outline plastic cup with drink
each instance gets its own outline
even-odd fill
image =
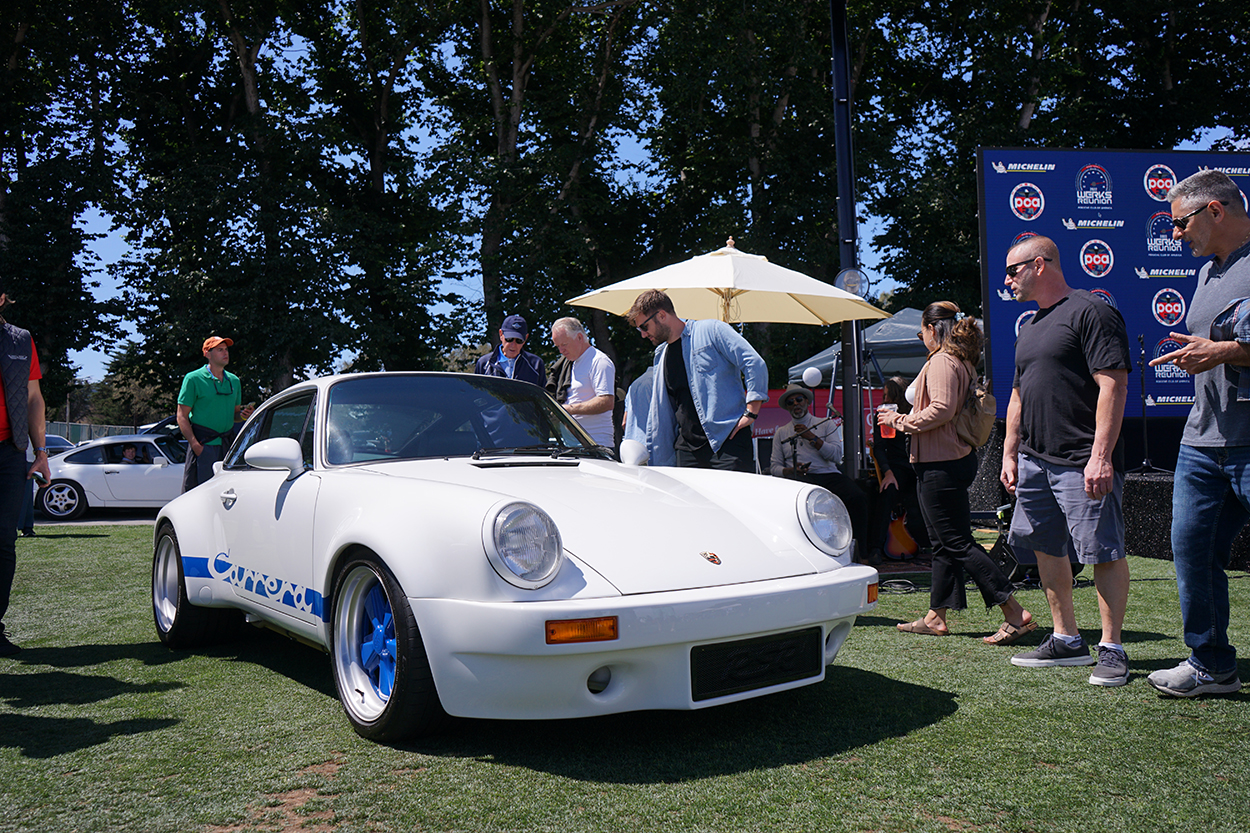
[[[887,439],[896,437],[896,430],[892,424],[886,424],[878,421],[881,437]],[[883,411],[887,411],[898,412],[898,405],[888,403],[881,405],[878,409],[878,414]]]

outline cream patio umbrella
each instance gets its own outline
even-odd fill
[[[891,316],[857,296],[797,272],[769,262],[766,257],[742,252],[735,248],[731,237],[727,247],[589,292],[565,302],[570,305],[590,307],[625,316],[642,290],[661,289],[672,299],[676,313],[684,318],[700,319],[715,318],[731,324],[750,322],[790,323],[825,325],[848,320],[883,319]]]

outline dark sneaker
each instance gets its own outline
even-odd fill
[[[1053,634],[1048,636],[1036,650],[1015,655],[1010,659],[1013,665],[1024,667],[1084,666],[1094,664],[1095,660],[1082,640],[1074,647],[1069,647],[1067,643],[1057,638]]]
[[[15,655],[21,651],[20,647],[14,644],[7,639],[2,628],[0,628],[0,657],[7,657]]]
[[[1122,686],[1128,682],[1129,676],[1126,653],[1120,649],[1101,645],[1097,645],[1098,657],[1097,663],[1089,679],[1090,684],[1109,687]]]
[[[1235,670],[1217,678],[1197,668],[1186,661],[1174,668],[1159,670],[1151,673],[1146,679],[1149,684],[1163,694],[1175,697],[1192,697],[1213,694],[1226,694],[1238,692],[1242,685]]]

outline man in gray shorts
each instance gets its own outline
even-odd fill
[[[1008,252],[1006,284],[1021,302],[1037,301],[1040,310],[1020,328],[1016,344],[1016,372],[1008,410],[1001,476],[1002,484],[1017,497],[1008,541],[1014,549],[1034,549],[1055,628],[1038,649],[1011,657],[1013,665],[1029,667],[1096,665],[1088,681],[1097,686],[1121,686],[1128,681],[1127,657],[1120,638],[1127,602],[1130,573],[1125,559],[1122,496],[1124,479],[1123,442],[1120,433],[1131,363],[1126,328],[1117,310],[1087,291],[1069,288],[1061,270],[1058,249],[1051,239],[1036,235],[1020,242]],[[1092,564],[1102,623],[1102,635],[1096,662],[1077,629],[1072,593],[1071,553],[1082,564]]]

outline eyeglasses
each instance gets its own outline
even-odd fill
[[[1208,208],[1212,201],[1205,204],[1183,216],[1171,219],[1174,227],[1182,231],[1186,231],[1190,219]],[[1217,201],[1222,205],[1228,205],[1228,201]]]
[[[1006,268],[1006,275],[1009,277],[1015,277],[1020,269],[1034,262],[1039,258],[1035,257],[1024,261],[1008,265]],[[1052,262],[1052,258],[1042,257],[1040,258],[1045,262]]]
[[[216,395],[227,396],[233,396],[234,394],[233,384],[230,380],[229,376],[225,376],[222,380],[217,380],[214,376],[213,384]],[[222,391],[220,386],[222,381],[226,382],[227,390]]]
[[[646,319],[636,328],[640,334],[647,335],[647,329],[650,322],[658,315],[659,309]]]
[[[509,344],[523,345],[525,342],[525,338],[505,338],[504,341]]]

